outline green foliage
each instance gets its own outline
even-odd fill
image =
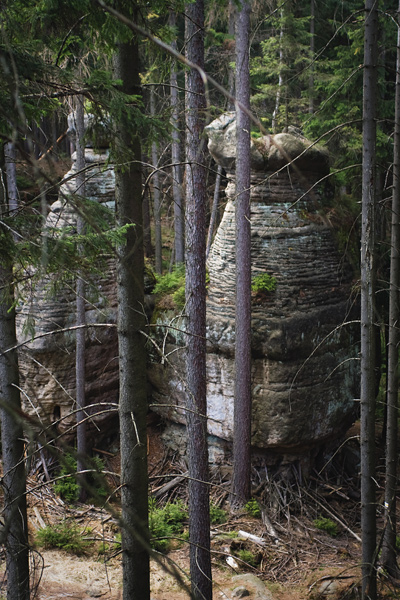
[[[330,536],[335,537],[338,535],[338,527],[336,523],[330,519],[328,518],[323,517],[319,517],[313,521],[313,523],[316,528],[329,534]]]
[[[77,501],[79,496],[79,488],[76,479],[76,472],[77,466],[76,459],[71,454],[67,454],[63,459],[63,463],[58,475],[60,477],[54,484],[54,491],[64,500],[69,503],[73,503]]]
[[[257,565],[257,561],[255,556],[251,551],[244,549],[240,549],[235,553],[238,558],[249,565],[254,567]]]
[[[214,503],[210,502],[210,523],[214,525],[219,524],[225,523],[227,520],[227,512],[223,509],[215,505]]]
[[[267,293],[275,291],[277,282],[276,278],[267,273],[264,273],[253,278],[251,288],[253,292],[258,293]]]
[[[261,518],[261,513],[259,505],[256,499],[251,499],[246,503],[245,508],[248,514],[255,518]]]
[[[76,459],[72,454],[68,453],[63,458],[62,465],[58,474],[60,478],[54,484],[54,491],[63,499],[68,503],[72,504],[78,501],[79,493],[79,487],[76,478],[77,463]],[[104,469],[104,462],[97,456],[87,460],[87,468],[93,470],[87,476],[88,493],[92,500],[99,502],[103,501],[107,498],[109,493],[107,487],[104,477],[102,473]]]
[[[152,548],[159,552],[165,553],[170,549],[172,539],[183,532],[183,524],[187,519],[187,510],[183,502],[179,500],[173,503],[169,503],[162,507],[158,508],[154,499],[152,497],[149,501],[149,525],[151,540],[150,539]]]
[[[168,296],[172,299],[176,308],[180,310],[185,306],[185,268],[184,264],[179,264],[174,266],[173,270],[169,273],[157,276],[157,282],[154,288],[153,293],[157,295],[159,300]]]
[[[83,535],[84,531],[78,528],[74,522],[67,519],[63,521],[39,530],[36,535],[36,540],[39,545],[47,549],[59,549],[78,555],[84,554],[87,550],[89,545],[88,541],[84,540]]]

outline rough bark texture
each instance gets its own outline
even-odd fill
[[[252,443],[255,448],[291,454],[303,454],[331,439],[340,437],[355,417],[357,406],[353,399],[359,397],[358,324],[342,325],[359,316],[351,314],[353,273],[338,247],[335,232],[324,209],[324,189],[314,183],[329,172],[328,154],[303,139],[290,134],[278,135],[251,142],[251,252],[253,277],[267,272],[276,279],[276,290],[270,293],[252,296],[252,392],[253,396]],[[236,126],[234,114],[228,114],[206,127],[211,153],[228,172],[227,205],[212,246],[208,262],[209,279],[207,303],[207,373],[208,431],[212,435],[232,442],[233,433],[233,397],[235,333],[235,171]],[[153,399],[167,405],[172,397],[181,408],[184,403],[183,386],[172,369],[165,376],[165,366],[152,364],[150,374],[154,386]],[[180,334],[170,332],[166,351],[184,343]],[[170,356],[178,372],[184,367],[180,351]],[[166,415],[170,418],[182,423],[182,409],[174,411],[171,407]],[[297,158],[298,170],[285,168],[286,160]]]
[[[86,288],[83,272],[78,272],[76,283],[76,324],[80,327],[76,332],[76,364],[75,368],[76,378],[76,397],[77,411],[76,415],[77,425],[77,468],[79,487],[79,501],[84,502],[87,496],[86,478],[83,472],[87,466],[87,444],[85,410],[85,335],[86,316],[85,305]],[[80,95],[77,100],[76,117],[76,150],[77,158],[76,162],[77,174],[77,192],[80,197],[85,197],[85,172],[84,121],[84,100]],[[78,213],[77,218],[77,235],[83,235],[85,230],[84,217]],[[82,256],[83,251],[81,246],[80,252]],[[80,209],[81,202],[77,205]]]
[[[3,249],[0,265],[0,410],[3,477],[2,482],[4,507],[3,512],[4,526],[1,531],[0,542],[5,545],[6,551],[7,583],[7,600],[29,600],[30,595],[29,576],[29,557],[26,498],[26,478],[24,454],[25,448],[20,396],[18,359],[17,350],[9,350],[16,345],[15,311],[14,309],[13,271],[11,259]],[[12,240],[5,229],[3,239],[9,238],[8,243],[12,245]],[[0,216],[7,205],[0,205]]]
[[[154,235],[155,243],[155,269],[156,273],[161,274],[162,272],[162,243],[161,220],[161,203],[160,180],[158,168],[158,147],[157,142],[153,141],[152,144],[152,160],[154,172],[152,179],[154,218],[154,223],[155,231]],[[150,103],[151,113],[154,117],[156,113],[154,85],[151,89]]]
[[[207,427],[206,382],[206,277],[205,256],[206,208],[207,203],[206,184],[206,175],[204,163],[205,142],[203,132],[206,105],[204,83],[199,73],[193,69],[186,72],[186,244],[185,253],[186,275],[187,352],[186,361],[186,418],[188,437],[190,569],[192,593],[194,598],[208,600],[212,598],[208,472]],[[202,0],[198,0],[186,6],[187,17],[185,23],[186,59],[204,69],[204,5]]]
[[[389,325],[387,390],[386,460],[385,497],[385,529],[382,550],[382,565],[393,578],[398,576],[396,541],[396,497],[397,475],[398,395],[398,348],[400,340],[398,327],[400,315],[399,295],[400,283],[400,28],[397,37],[397,64],[395,102],[395,119],[393,159],[393,184],[391,234],[390,280],[389,299]],[[400,25],[400,3],[399,5],[397,19]]]
[[[375,318],[375,283],[374,279],[375,241],[375,167],[376,132],[377,48],[378,26],[377,8],[375,0],[366,0],[364,51],[363,114],[363,154],[362,177],[362,226],[361,249],[361,418],[360,440],[361,446],[361,518],[362,540],[362,598],[376,600],[376,506],[375,473]]]
[[[176,62],[174,62],[171,69],[170,80],[171,110],[172,141],[171,146],[171,150],[173,186],[174,218],[175,247],[175,263],[181,263],[185,261],[184,252],[185,245],[184,234],[184,213],[182,189],[182,183],[180,159],[180,142],[179,119],[179,98]],[[171,10],[169,23],[171,27],[176,27],[176,14]],[[177,49],[176,39],[171,42],[171,48]]]
[[[123,558],[123,600],[148,600],[150,596],[148,513],[147,437],[146,430],[147,397],[146,384],[146,356],[144,331],[145,327],[144,300],[144,271],[141,160],[140,138],[132,136],[122,120],[117,124],[116,137],[117,150],[130,151],[131,161],[128,167],[116,168],[116,213],[119,226],[133,223],[126,235],[126,243],[119,248],[117,275],[119,366],[120,393],[119,400],[121,465],[122,542]],[[115,77],[121,80],[123,92],[130,95],[140,95],[138,43],[134,40],[130,43],[120,44],[115,57]]]
[[[230,502],[232,506],[241,506],[249,500],[251,488],[251,420],[252,404],[251,381],[251,258],[250,197],[250,118],[247,112],[250,108],[249,36],[250,30],[250,5],[242,0],[236,19],[236,106],[237,121],[236,178],[235,217],[236,223],[236,299],[235,322],[235,387],[234,410],[233,463],[233,472]]]

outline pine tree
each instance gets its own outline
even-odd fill
[[[192,69],[186,72],[186,250],[185,254],[186,274],[187,353],[186,358],[187,389],[186,408],[189,484],[189,528],[191,584],[193,597],[197,600],[211,600],[212,594],[210,543],[209,489],[207,432],[206,375],[206,278],[205,255],[206,211],[207,203],[205,161],[204,155],[205,95],[204,83],[198,70]],[[186,22],[185,31],[187,60],[204,69],[204,7],[203,0],[197,0],[186,7]]]

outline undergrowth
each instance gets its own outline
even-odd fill
[[[60,549],[66,552],[81,555],[87,551],[89,546],[89,542],[83,538],[83,532],[88,533],[88,530],[82,530],[74,523],[67,519],[62,522],[47,526],[39,530],[36,535],[36,542],[41,546],[47,549]]]

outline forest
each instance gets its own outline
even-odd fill
[[[0,389],[1,459],[0,595],[8,600],[59,597],[41,587],[49,549],[101,557],[109,591],[83,592],[76,597],[134,600],[228,597],[288,599],[299,598],[394,598],[399,596],[398,473],[398,379],[400,247],[400,6],[389,0],[170,0],[9,0],[1,3],[0,86]],[[155,569],[161,582],[174,580],[177,592],[154,587]],[[118,562],[117,593],[111,594],[111,572]],[[98,520],[96,526],[82,524],[87,514]]]

